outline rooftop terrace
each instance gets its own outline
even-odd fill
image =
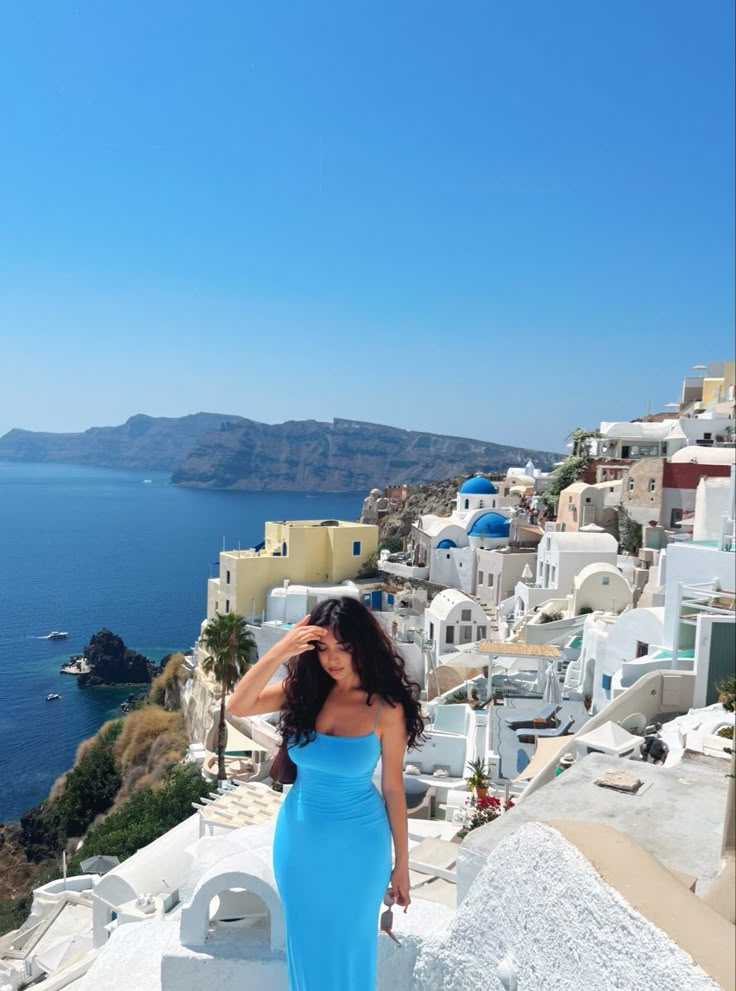
[[[521,803],[488,828],[471,833],[462,845],[458,860],[458,896],[460,900],[496,845],[525,822],[561,819],[609,825],[626,834],[655,856],[665,867],[697,879],[697,893],[704,893],[721,870],[721,847],[726,798],[726,767],[721,759],[686,754],[681,765],[669,768],[641,762],[625,762],[625,767],[645,783],[634,796],[594,785],[595,779],[609,769],[621,770],[623,764],[618,758],[600,754],[590,754]]]

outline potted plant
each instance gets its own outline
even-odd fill
[[[485,798],[490,784],[490,777],[488,765],[482,758],[478,757],[468,762],[467,766],[470,772],[466,779],[469,790],[474,791],[477,799]]]
[[[719,693],[718,701],[723,705],[726,711],[733,712],[736,710],[736,676],[732,676],[715,685],[716,689]]]

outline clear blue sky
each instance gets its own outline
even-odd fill
[[[342,416],[558,450],[571,426],[639,415],[676,398],[690,365],[733,356],[734,286],[734,26],[731,0],[593,0],[447,3],[406,0],[216,0],[124,0],[6,0],[0,24],[0,433],[10,428],[73,430],[121,422],[131,414],[178,415],[203,409],[268,421]]]

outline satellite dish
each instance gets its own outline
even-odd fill
[[[619,723],[620,727],[633,735],[644,736],[646,728],[649,723],[647,716],[642,713],[633,713],[628,716]]]

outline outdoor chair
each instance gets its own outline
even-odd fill
[[[404,776],[404,788],[407,807],[407,814],[409,818],[429,819],[433,817],[436,792],[434,787],[414,780],[409,776]]]
[[[410,882],[413,889],[419,888],[433,880],[441,878],[454,884],[456,883],[456,864],[458,844],[432,837],[427,837],[409,850],[409,868]]]
[[[556,728],[559,722],[557,718],[557,714],[561,709],[561,705],[549,704],[542,709],[535,717],[506,718],[505,721],[509,728],[515,730],[527,728]]]
[[[560,726],[555,729],[519,729],[515,732],[520,743],[534,743],[537,738],[542,738],[559,737],[569,735],[571,728],[575,721],[574,718],[570,718],[566,724]]]

